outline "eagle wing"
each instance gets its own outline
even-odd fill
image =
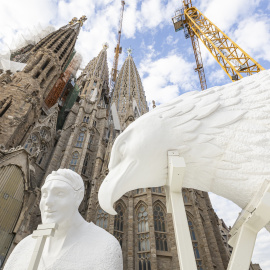
[[[269,117],[270,107],[270,71],[263,72],[224,86],[212,88],[202,92],[190,92],[182,95],[171,102],[153,110],[153,114],[165,121],[168,132],[175,134],[177,143],[175,147],[185,159],[186,167],[184,182],[185,187],[214,192],[235,202],[242,208],[246,205],[265,179],[270,179],[270,168],[268,164],[270,159],[270,121]]]

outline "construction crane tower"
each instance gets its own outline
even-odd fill
[[[121,3],[121,10],[119,24],[118,31],[118,35],[117,44],[114,51],[115,54],[114,57],[113,65],[111,73],[110,82],[110,89],[111,93],[113,91],[117,76],[118,72],[118,66],[119,54],[123,53],[122,52],[122,47],[120,46],[120,42],[122,29],[122,25],[124,9],[125,1],[122,0]]]
[[[191,38],[193,48],[197,65],[195,69],[198,73],[202,90],[207,88],[203,64],[198,40],[199,38],[232,81],[235,81],[247,76],[257,73],[265,69],[252,58],[213,23],[200,12],[196,7],[192,6],[192,0],[183,0],[183,8],[176,10],[175,15],[172,19],[176,33],[177,32],[184,29],[185,38]]]

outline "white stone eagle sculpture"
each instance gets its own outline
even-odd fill
[[[109,167],[109,173],[101,185],[99,192],[99,201],[102,208],[110,214],[116,214],[112,205],[123,195],[127,192],[136,189],[141,188],[162,186],[166,184],[168,171],[167,160],[167,151],[178,149],[180,155],[185,159],[186,167],[183,182],[183,187],[196,189],[217,194],[232,201],[242,208],[247,205],[265,180],[270,180],[270,71],[263,71],[257,74],[226,85],[212,88],[202,92],[196,91],[185,93],[167,104],[160,106],[145,114],[134,122],[116,139],[112,149]]]

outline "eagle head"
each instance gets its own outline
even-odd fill
[[[165,185],[167,169],[166,151],[164,147],[164,151],[165,155],[162,155],[160,159],[153,158],[162,152],[159,146],[161,142],[157,140],[156,132],[160,132],[161,127],[162,129],[160,118],[153,116],[150,125],[147,113],[129,125],[122,134],[117,137],[112,148],[110,161],[109,164],[109,173],[104,180],[100,188],[98,196],[101,207],[107,212],[111,214],[116,214],[113,205],[119,198],[129,191],[140,188],[145,188],[150,186],[155,187]]]

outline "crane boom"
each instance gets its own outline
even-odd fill
[[[232,80],[237,80],[242,78],[246,75],[251,75],[265,69],[259,64],[234,42],[223,32],[207,18],[195,7],[190,7],[184,11],[186,22],[195,34],[203,43],[219,64],[230,78]]]
[[[115,48],[115,53],[112,70],[111,73],[111,92],[113,89],[116,81],[118,70],[118,66],[119,54],[123,53],[122,52],[122,47],[120,47],[120,43],[122,28],[123,15],[124,9],[125,1],[121,1],[121,6],[122,4],[118,30],[118,35],[117,44]]]
[[[183,0],[183,9],[177,10],[175,16],[172,18],[176,32],[180,30],[184,29],[186,39],[187,38],[191,38],[197,66],[196,71],[198,71],[202,90],[206,89],[206,83],[198,40],[199,38],[232,81],[234,81],[261,71],[265,69],[252,58],[242,49],[223,32],[199,11],[196,7],[192,6],[192,0]]]

